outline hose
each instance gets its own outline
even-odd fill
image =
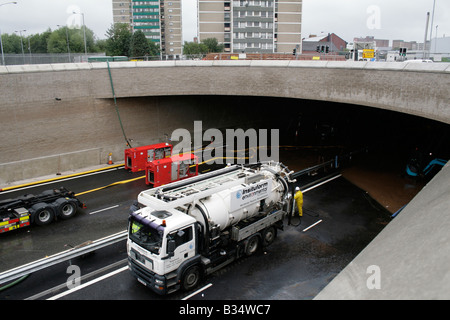
[[[26,275],[10,283],[9,284],[2,287],[0,287],[0,292],[4,291],[5,290],[18,284],[24,280],[29,276],[29,275],[30,274]]]
[[[128,146],[131,148],[132,148],[132,146],[130,142],[125,133],[123,125],[120,114],[118,109],[116,97],[114,88],[112,76],[110,68],[109,62],[107,61],[108,70],[109,74],[112,91],[116,112],[118,116],[119,121],[123,135],[127,145]]]

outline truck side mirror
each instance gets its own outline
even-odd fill
[[[170,258],[171,257],[174,255],[174,252],[176,248],[176,244],[175,240],[170,240],[169,239],[167,248],[167,252]]]

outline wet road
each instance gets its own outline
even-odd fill
[[[389,213],[369,197],[366,192],[358,188],[343,178],[339,177],[305,193],[304,216],[300,226],[286,226],[284,231],[279,231],[277,239],[269,248],[253,256],[238,261],[204,279],[200,287],[210,285],[204,291],[189,298],[193,300],[241,299],[256,300],[272,300],[311,299],[373,239],[389,220]],[[126,243],[122,242],[98,251],[88,256],[75,259],[31,275],[20,283],[6,290],[0,291],[0,300],[21,299],[46,299],[50,298],[84,300],[110,299],[131,300],[147,299],[180,300],[190,293],[179,292],[167,297],[158,296],[136,281],[126,268]],[[80,199],[88,204],[88,209],[80,211],[72,220],[60,221],[46,227],[33,227],[19,230],[1,235],[0,260],[1,271],[65,250],[68,244],[74,245],[125,230],[129,205],[136,199],[138,193],[146,187],[143,179],[82,195]],[[78,193],[116,182],[139,177],[142,173],[133,174],[120,169],[80,179],[67,181],[62,184]],[[71,273],[67,273],[70,264],[78,266],[82,275],[82,289],[68,294],[66,284]],[[302,184],[307,183],[306,178],[301,180]],[[48,189],[49,185],[39,188]],[[303,231],[316,223],[314,227]]]

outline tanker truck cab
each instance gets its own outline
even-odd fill
[[[132,212],[129,219],[129,229],[128,246],[129,266],[138,281],[160,294],[165,294],[169,292],[168,288],[179,289],[180,276],[187,266],[185,262],[195,263],[197,254],[197,245],[196,247],[197,236],[195,230],[197,223],[195,219],[185,214],[174,209],[167,211],[156,211],[146,207],[138,211]]]
[[[278,230],[283,230],[283,219],[291,209],[291,197],[289,183],[293,182],[286,167],[278,163],[268,163],[250,167],[240,166],[232,166],[141,192],[138,197],[137,203],[130,208],[129,229],[127,247],[130,270],[137,280],[159,294],[168,294],[181,288],[188,291],[196,287],[202,276],[211,274],[242,256],[254,254],[260,247],[270,245],[275,238]]]

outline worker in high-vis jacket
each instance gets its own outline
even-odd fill
[[[295,191],[294,199],[297,205],[298,213],[301,218],[303,215],[303,208],[302,210],[303,204],[303,194],[299,187],[297,187],[296,186]]]

